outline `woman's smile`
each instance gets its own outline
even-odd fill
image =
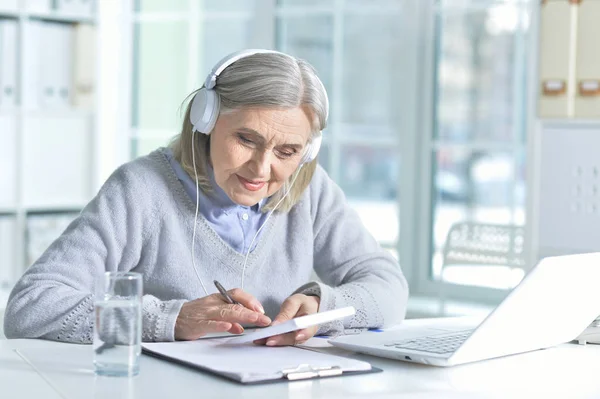
[[[257,191],[263,188],[265,184],[265,181],[252,181],[244,178],[239,175],[236,175],[243,187],[250,191]]]

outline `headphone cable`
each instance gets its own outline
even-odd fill
[[[255,240],[262,229],[267,223],[268,220],[283,200],[287,196],[291,189],[295,181],[299,174],[303,164],[301,164],[298,169],[294,177],[287,190],[280,200],[279,200],[275,206],[270,212],[264,222],[258,230],[254,236],[249,246],[244,260],[241,278],[241,287],[243,290],[244,286],[245,271],[249,253],[251,252],[252,246]]]
[[[195,143],[195,129],[192,129],[192,153],[193,167],[195,176],[196,196],[196,202],[193,232],[191,249],[192,263],[194,271],[207,297],[209,294],[198,272],[195,262],[195,242],[197,223],[199,204],[199,187],[198,178],[195,159],[195,152],[196,148]]]

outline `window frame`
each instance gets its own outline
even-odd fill
[[[465,301],[493,305],[497,305],[511,290],[477,286],[467,286],[432,279],[432,257],[435,252],[433,239],[434,219],[434,202],[435,188],[432,184],[435,172],[433,166],[435,151],[441,148],[457,147],[463,149],[486,149],[494,151],[509,151],[515,158],[520,153],[525,154],[526,162],[529,156],[527,136],[523,143],[515,133],[511,142],[504,144],[497,142],[483,142],[471,141],[458,145],[449,140],[435,138],[437,84],[436,80],[438,31],[437,22],[437,10],[440,6],[436,0],[426,0],[421,4],[424,9],[422,12],[420,36],[424,38],[420,58],[422,75],[421,79],[423,90],[417,93],[421,103],[420,124],[421,135],[415,132],[418,141],[417,148],[420,158],[413,166],[422,173],[411,178],[419,181],[415,193],[417,205],[414,209],[417,221],[410,231],[415,233],[417,243],[412,243],[416,249],[414,257],[409,257],[413,266],[409,282],[411,289],[411,295],[430,297],[438,297],[442,289],[447,300]],[[521,102],[527,106],[527,114],[522,114],[522,109],[513,110],[517,117],[525,120],[525,132],[529,132],[533,122],[535,100],[531,94],[536,77],[534,62],[521,65],[528,77],[528,86]],[[535,34],[537,27],[537,9],[535,0],[528,3],[531,19],[528,32],[524,36],[527,47],[528,54],[535,60],[537,49]],[[530,208],[526,201],[525,206],[526,220],[529,220],[527,212]],[[407,244],[402,252],[411,251]],[[531,186],[527,180],[526,185],[528,193]],[[510,205],[514,210],[514,197]],[[486,7],[496,3],[491,0]],[[481,4],[473,8],[481,9]],[[517,183],[514,179],[513,186]],[[530,251],[530,246],[525,250]],[[403,225],[401,229],[408,227]]]

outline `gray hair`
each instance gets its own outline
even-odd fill
[[[311,115],[312,137],[325,128],[327,120],[327,95],[313,67],[306,61],[282,53],[258,53],[238,60],[229,66],[219,75],[214,89],[220,96],[220,115],[244,108],[279,108],[288,109],[300,107],[306,107]],[[210,135],[196,132],[192,143],[192,125],[189,118],[193,96],[200,88],[189,95],[187,99],[188,103],[180,134],[176,136],[170,145],[175,157],[181,164],[184,169],[194,180],[195,176],[192,159],[192,148],[195,152],[199,188],[207,195],[213,191],[206,169],[209,153]],[[289,211],[299,200],[304,190],[308,187],[317,165],[316,159],[301,168],[294,184],[278,209],[285,212]],[[261,209],[265,212],[272,210],[287,191],[294,173]]]

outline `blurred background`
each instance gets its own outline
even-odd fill
[[[535,9],[540,1],[520,0],[86,0],[80,2],[40,0],[0,0],[0,81],[5,95],[0,97],[0,277],[3,300],[18,277],[66,227],[117,166],[166,144],[180,129],[183,99],[200,86],[211,67],[227,53],[246,47],[272,48],[306,59],[316,68],[329,93],[332,112],[318,161],[344,190],[349,202],[378,241],[398,259],[412,289],[409,316],[487,312],[523,277],[510,266],[480,269],[458,268],[442,277],[444,250],[451,227],[461,223],[496,224],[521,227],[526,223],[527,173],[526,132],[530,115],[527,95],[530,82]],[[441,292],[449,302],[439,311]]]

